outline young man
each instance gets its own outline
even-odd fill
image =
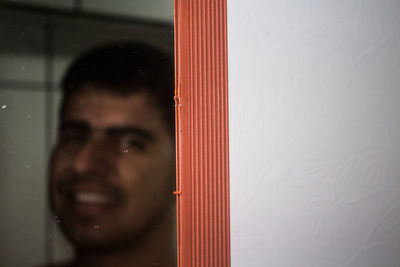
[[[75,249],[75,258],[64,266],[96,266],[100,267],[113,266],[176,266],[175,205],[173,194],[175,179],[174,115],[173,104],[173,65],[168,55],[144,44],[134,43],[118,43],[97,48],[86,53],[73,62],[65,75],[62,86],[64,92],[61,109],[58,139],[50,164],[50,178],[49,187],[51,206],[63,232]]]

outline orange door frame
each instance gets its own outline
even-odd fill
[[[177,219],[178,267],[230,267],[229,183],[228,140],[228,91],[227,68],[227,33],[226,0],[175,0],[175,80],[176,84],[175,95],[176,108],[177,168]]]

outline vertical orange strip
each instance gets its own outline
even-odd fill
[[[175,93],[176,105],[177,192],[178,256],[178,267],[230,267],[229,184],[228,147],[228,94],[227,69],[226,0],[175,0],[175,61],[176,89]]]

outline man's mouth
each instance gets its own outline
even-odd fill
[[[108,211],[112,210],[116,203],[114,199],[111,195],[102,192],[90,191],[73,191],[68,194],[69,196],[69,203],[68,205],[73,215],[81,218],[90,219],[94,219],[104,214]]]
[[[113,209],[120,204],[120,194],[118,194],[117,190],[95,183],[75,183],[73,184],[60,186],[58,189],[64,207],[64,211],[68,214],[68,213],[74,217],[88,219],[94,219],[105,214]]]
[[[100,204],[98,205],[107,204],[111,204],[112,202],[111,198],[108,196],[101,193],[95,192],[75,192],[71,195],[73,196],[73,200],[75,203],[82,204]]]

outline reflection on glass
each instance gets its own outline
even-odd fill
[[[51,1],[27,1],[15,3],[0,1],[0,67],[0,122],[1,126],[0,171],[2,176],[0,209],[3,220],[0,224],[0,266],[26,266],[51,265],[57,262],[82,266],[176,266],[175,206],[173,197],[175,161],[173,119],[172,4],[160,0],[159,15],[154,1],[117,1],[113,2],[89,1],[61,1],[55,4]]]

